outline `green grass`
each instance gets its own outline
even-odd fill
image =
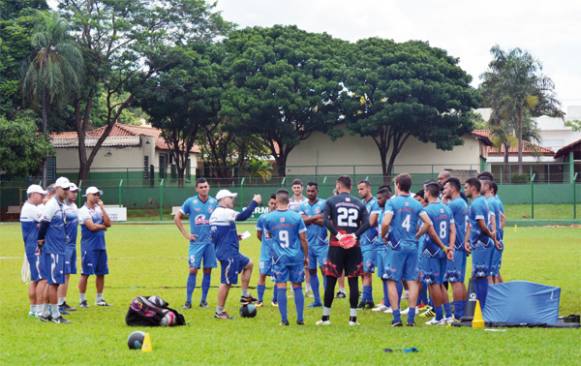
[[[577,364],[581,356],[580,330],[552,329],[511,329],[497,333],[468,329],[423,327],[394,329],[389,327],[390,316],[368,312],[360,312],[360,327],[350,328],[347,324],[348,309],[346,300],[336,300],[332,312],[333,326],[321,328],[315,327],[314,322],[320,317],[320,310],[306,310],[306,326],[279,327],[279,315],[277,309],[267,306],[259,310],[257,318],[219,321],[212,318],[219,276],[215,274],[209,296],[210,308],[185,311],[188,326],[170,329],[158,328],[151,329],[154,351],[150,353],[128,351],[126,344],[127,335],[134,329],[124,325],[124,316],[129,302],[135,295],[161,295],[177,308],[183,304],[187,269],[187,246],[172,225],[116,225],[107,232],[111,275],[107,277],[106,297],[114,306],[107,308],[92,307],[70,314],[71,325],[45,324],[27,317],[26,286],[19,281],[23,253],[19,226],[15,224],[0,225],[0,276],[2,283],[0,302],[2,317],[0,324],[0,365],[44,364],[93,364],[97,365],[170,364],[278,365],[283,364],[322,365],[356,364],[375,365],[383,364],[450,365],[464,364],[485,365],[520,364],[527,365],[550,364],[556,365]],[[507,230],[503,273],[506,280],[522,279],[561,287],[561,314],[581,313],[581,229],[573,227],[532,227]],[[255,239],[242,243],[243,252],[256,260],[260,249]],[[421,351],[415,354],[383,353],[384,348],[399,348],[415,346]],[[236,314],[240,289],[234,288],[226,308]],[[79,279],[74,275],[68,300],[76,305],[78,294],[75,285]],[[89,302],[94,303],[94,286],[90,281]],[[294,320],[294,306],[289,298],[290,320]],[[194,300],[199,301],[199,286],[194,293]],[[375,298],[379,299],[379,287],[376,282]],[[271,283],[265,297],[271,298]],[[251,226],[245,225],[242,229],[252,230]],[[256,273],[251,284],[256,284]]]

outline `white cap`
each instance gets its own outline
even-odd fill
[[[68,178],[64,177],[59,177],[54,184],[55,187],[58,188],[68,189],[70,185],[70,182]]]
[[[43,190],[43,189],[40,185],[32,184],[27,189],[27,195],[29,195],[33,193],[38,193],[44,195],[48,194],[47,193],[47,191]]]
[[[71,182],[69,186],[69,190],[72,191],[78,191],[79,189],[77,185],[75,183]]]
[[[224,198],[229,197],[235,198],[237,195],[237,193],[230,192],[229,190],[224,189],[217,192],[219,193],[216,194],[216,198],[218,201]]]
[[[87,188],[84,196],[88,196],[90,194],[96,194],[103,195],[103,192],[96,187],[95,186],[91,186]]]

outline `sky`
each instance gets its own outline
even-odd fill
[[[528,51],[543,65],[543,72],[555,82],[557,94],[564,107],[581,104],[581,0],[487,0],[483,1],[461,0],[256,0],[218,0],[218,7],[224,18],[241,26],[270,26],[276,24],[295,25],[310,32],[325,32],[335,37],[351,41],[369,37],[379,37],[392,39],[396,41],[419,40],[428,41],[430,45],[446,49],[449,54],[460,59],[460,66],[474,78],[472,84],[476,87],[491,58],[490,49],[495,43],[504,49],[519,47]]]

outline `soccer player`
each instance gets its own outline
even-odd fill
[[[377,230],[375,225],[371,225],[371,219],[370,221],[370,227],[361,235],[360,243],[363,259],[363,273],[362,282],[363,288],[361,301],[357,308],[367,309],[371,309],[375,306],[372,293],[372,276],[375,269],[376,261],[376,248],[374,242],[377,235]],[[358,192],[366,209],[371,216],[374,212],[376,216],[379,210],[376,199],[373,197],[371,184],[365,180],[361,180],[358,185]]]
[[[221,266],[221,284],[218,293],[216,311],[214,317],[218,319],[233,319],[224,309],[227,298],[230,288],[238,282],[238,275],[241,274],[242,280],[241,288],[243,292],[239,303],[246,304],[258,301],[250,295],[248,291],[249,282],[252,274],[253,264],[247,257],[240,253],[239,246],[239,237],[236,230],[236,221],[244,221],[251,217],[254,210],[261,202],[261,196],[257,194],[244,210],[240,213],[234,210],[234,199],[238,195],[227,190],[220,190],[216,196],[218,203],[218,207],[214,211],[210,217],[212,240],[215,245],[217,258],[220,262]]]
[[[214,245],[211,240],[209,218],[217,206],[217,200],[209,195],[210,187],[208,181],[204,178],[198,178],[196,181],[196,195],[185,200],[180,209],[175,216],[174,221],[175,224],[184,238],[189,241],[189,251],[188,256],[189,272],[187,280],[186,293],[186,300],[183,306],[184,309],[191,309],[192,295],[196,285],[196,276],[203,262],[202,294],[199,306],[203,308],[208,307],[207,296],[211,282],[211,270],[217,266],[217,262]],[[190,232],[187,232],[182,222],[183,216],[189,216]]]
[[[20,221],[25,252],[30,272],[30,283],[28,289],[28,293],[30,308],[28,315],[32,317],[37,317],[41,311],[36,293],[38,284],[41,279],[39,271],[39,255],[37,243],[39,226],[42,218],[42,210],[41,206],[43,199],[47,192],[43,190],[41,186],[32,184],[27,189],[27,200],[21,208],[20,217]]]
[[[257,287],[258,300],[256,304],[257,308],[263,306],[263,299],[265,290],[266,276],[273,276],[272,267],[272,240],[265,235],[264,234],[264,225],[265,219],[269,213],[276,210],[276,195],[272,194],[269,199],[268,204],[268,211],[264,213],[258,218],[256,226],[257,237],[261,242],[259,265],[259,277]],[[272,306],[277,306],[276,295],[276,287],[273,290],[273,295]]]
[[[331,234],[330,244],[327,259],[325,265],[326,284],[324,298],[323,314],[321,320],[317,321],[316,325],[330,325],[330,315],[337,278],[344,274],[348,278],[349,288],[350,315],[348,325],[353,326],[358,325],[357,318],[357,303],[359,295],[358,284],[358,278],[362,273],[363,260],[360,246],[358,244],[359,238],[369,227],[369,216],[364,204],[358,199],[350,195],[352,187],[351,177],[341,176],[336,180],[336,187],[338,194],[328,199],[325,204],[324,217],[325,224]]]
[[[59,177],[55,183],[55,191],[54,195],[46,204],[43,211],[43,215],[38,234],[38,246],[41,247],[40,266],[41,281],[47,283],[46,296],[46,304],[41,315],[38,317],[42,321],[50,321],[60,324],[70,323],[60,313],[57,301],[57,290],[59,285],[64,283],[64,263],[66,240],[65,226],[64,201],[71,182],[65,177]]]
[[[379,234],[375,238],[374,243],[376,255],[377,276],[382,281],[383,295],[382,303],[377,305],[372,311],[377,312],[383,312],[390,310],[389,303],[387,278],[389,265],[389,253],[387,245]],[[383,212],[386,203],[391,197],[391,192],[389,187],[383,187],[378,190],[376,197],[377,201],[376,210],[371,212],[369,221],[371,226],[375,227],[378,233],[381,231],[381,225],[383,217]]]
[[[456,234],[455,230],[453,214],[449,207],[445,205],[439,200],[440,190],[440,185],[436,182],[431,182],[425,185],[425,197],[429,203],[424,209],[431,221],[436,231],[439,238],[446,247],[441,247],[433,240],[429,236],[425,238],[423,246],[422,256],[426,259],[424,268],[422,268],[424,281],[429,287],[434,307],[437,309],[435,322],[440,325],[451,324],[453,320],[450,310],[447,290],[444,286],[444,278],[447,271],[447,262],[453,260],[455,239]],[[444,306],[446,313],[446,317],[442,318],[441,307]],[[419,233],[426,232],[423,226]],[[426,324],[433,324],[429,322]]]
[[[491,218],[490,226],[492,231],[496,234],[496,238],[501,248],[493,247],[492,252],[490,271],[489,284],[494,284],[498,270],[500,256],[496,253],[501,253],[503,249],[499,233],[502,219],[502,215],[500,205],[494,193],[491,180],[483,179],[485,180],[480,180],[481,184],[481,193],[485,198],[488,204],[490,211],[494,216],[494,219]]]
[[[292,182],[291,187],[293,195],[289,200],[289,209],[296,212],[300,212],[301,206],[308,200],[303,195],[303,182],[299,179],[294,179]]]
[[[319,267],[324,277],[324,264],[327,257],[328,249],[327,230],[324,224],[323,214],[325,206],[325,200],[318,197],[318,184],[310,181],[307,185],[307,195],[308,201],[302,204],[301,209],[301,213],[307,229],[309,266],[308,270],[310,275],[310,285],[314,298],[314,302],[308,307],[322,307],[317,270]]]
[[[393,312],[392,326],[397,327],[402,326],[396,283],[402,280],[407,282],[409,295],[408,300],[409,308],[407,325],[415,326],[415,314],[419,288],[417,267],[418,249],[418,237],[416,233],[418,221],[421,219],[428,234],[440,248],[446,248],[435,232],[431,221],[420,203],[410,196],[410,190],[412,183],[411,176],[407,174],[400,174],[395,179],[397,196],[388,201],[385,208],[381,231],[381,235],[384,239],[391,228],[393,237],[390,248],[391,254],[390,272],[388,282],[390,302]]]
[[[482,307],[484,307],[491,274],[490,268],[493,250],[493,245],[499,246],[494,234],[488,225],[492,222],[490,219],[493,215],[490,211],[486,199],[480,195],[481,187],[480,181],[476,178],[470,178],[465,182],[464,189],[467,196],[472,199],[469,209],[469,228],[466,235],[469,242],[469,247],[472,254],[472,275],[474,288],[478,299]]]
[[[66,220],[65,225],[66,238],[65,255],[65,283],[59,286],[58,291],[58,303],[60,312],[65,315],[70,311],[74,311],[77,310],[66,303],[66,297],[70,280],[70,274],[77,274],[76,260],[77,262],[76,247],[78,227],[78,209],[76,203],[79,189],[75,183],[71,183],[64,204],[64,211]]]
[[[447,179],[444,185],[444,195],[448,201],[448,206],[453,213],[456,232],[454,257],[453,261],[447,261],[446,280],[451,283],[453,294],[454,314],[455,320],[460,320],[464,314],[464,310],[467,292],[464,283],[466,268],[467,251],[464,244],[466,241],[466,233],[468,221],[468,206],[466,202],[460,195],[461,183],[459,179],[452,177]]]
[[[308,266],[308,246],[305,223],[299,214],[288,209],[289,197],[288,191],[282,189],[276,192],[276,210],[267,216],[264,223],[265,234],[272,240],[273,262],[273,270],[277,288],[278,307],[281,315],[281,325],[288,326],[287,309],[287,282],[292,282],[297,317],[296,324],[304,325],[303,313],[304,309],[304,298],[301,285],[304,280],[304,271]]]
[[[502,262],[502,256],[504,249],[504,229],[506,222],[506,216],[503,203],[497,193],[498,189],[496,182],[492,181],[491,186],[492,192],[495,199],[496,199],[500,214],[500,221],[498,221],[497,232],[497,239],[499,242],[502,249],[495,248],[493,255],[492,261],[492,265],[494,278],[494,283],[502,283],[503,281],[500,271],[501,266]]]
[[[102,191],[96,187],[92,186],[87,188],[85,193],[86,201],[84,205],[79,209],[78,214],[79,222],[81,226],[81,238],[82,270],[78,286],[80,299],[80,307],[87,308],[88,304],[86,296],[87,284],[89,276],[96,275],[96,306],[111,306],[106,301],[103,296],[105,284],[105,275],[109,274],[107,250],[106,251],[105,231],[111,227],[111,221],[101,199]]]

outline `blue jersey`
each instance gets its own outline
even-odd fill
[[[371,227],[365,231],[362,235],[360,239],[360,245],[362,246],[371,245],[375,240],[378,234],[377,227]],[[373,197],[368,201],[362,200],[362,202],[366,207],[368,213],[370,214],[379,210],[379,206],[376,199]]]
[[[327,238],[327,230],[324,225],[321,225],[312,223],[307,225],[307,235],[309,246],[324,246],[328,245]],[[302,204],[300,209],[300,213],[307,216],[311,216],[322,215],[324,211],[325,205],[325,200],[318,198],[312,205],[308,200]]]
[[[105,235],[105,230],[98,230],[94,232],[90,230],[86,227],[86,223],[89,219],[95,224],[104,224],[102,209],[98,205],[90,209],[85,203],[78,212],[78,217],[81,227],[81,250],[85,251],[98,250],[106,250]]]
[[[458,198],[448,201],[448,206],[452,212],[454,219],[456,231],[455,250],[465,251],[464,245],[465,241],[466,231],[468,219],[468,206],[465,200],[460,197],[456,197]]]
[[[384,243],[383,238],[381,238],[381,229],[384,213],[385,204],[384,207],[381,207],[378,202],[373,209],[375,210],[369,213],[372,214],[377,214],[377,221],[375,226],[376,232],[377,230],[377,235],[374,240],[375,243],[383,245]],[[391,232],[391,228],[390,227],[389,232]],[[388,238],[389,238],[389,233],[387,234]]]
[[[475,199],[472,202],[469,209],[469,216],[471,228],[470,236],[470,240],[471,244],[475,244],[479,241],[487,245],[488,245],[490,238],[482,232],[478,224],[478,220],[483,219],[489,229],[489,219],[490,213],[488,205],[485,197],[480,196]]]
[[[23,240],[26,248],[30,250],[31,249],[35,249],[37,245],[39,227],[39,223],[42,218],[42,207],[31,204],[27,200],[21,208],[20,219]]]
[[[218,206],[212,213],[209,220],[210,224],[211,240],[215,245],[217,259],[222,260],[226,260],[238,254],[239,252],[239,241],[235,221],[246,221],[252,214],[257,205],[253,200],[244,211],[240,213],[232,209]]]
[[[264,212],[266,213],[261,214],[257,220],[256,227],[257,232],[261,232],[262,233],[261,240],[261,245],[262,247],[261,252],[262,252],[266,253],[269,257],[271,254],[271,244],[272,240],[268,238],[265,234],[264,226],[265,220],[269,212]]]
[[[505,211],[503,203],[498,195],[495,195],[494,198],[496,199],[498,208],[499,208],[499,214],[497,217],[497,239],[499,240],[503,240],[504,234],[504,228],[501,227],[501,221]]]
[[[264,226],[266,233],[272,240],[272,246],[273,256],[277,262],[282,258],[294,262],[302,262],[304,259],[304,254],[302,250],[300,239],[300,234],[307,230],[302,217],[296,212],[288,210],[276,210],[269,214],[265,219]]]
[[[52,197],[46,204],[43,211],[42,221],[48,222],[49,224],[45,237],[45,242],[43,248],[44,252],[52,254],[60,254],[64,255],[66,242],[65,223],[66,218],[64,212],[63,202],[58,201],[56,197]]]
[[[417,249],[418,242],[416,239],[416,230],[420,215],[423,210],[422,205],[408,194],[409,195],[400,195],[393,197],[386,203],[385,214],[392,213],[393,217],[390,225],[392,240],[392,244],[394,248],[401,246],[406,247],[412,247]]]
[[[448,247],[450,243],[450,228],[455,222],[452,211],[449,207],[438,201],[430,203],[424,209],[428,216],[432,222],[437,235],[444,245]],[[425,242],[425,249],[433,256],[437,255],[440,256],[444,254],[441,249],[433,240],[429,235],[426,235]]]
[[[499,202],[494,195],[486,198],[489,207],[490,213],[490,214],[494,214],[494,221],[496,229],[497,229],[496,234],[496,235],[497,240],[499,236],[498,233],[498,228],[500,228],[500,222],[501,218]],[[491,223],[492,221],[491,220],[489,226],[492,227]]]
[[[204,202],[197,195],[187,199],[182,205],[180,209],[181,213],[189,216],[190,229],[190,233],[196,236],[195,242],[200,243],[210,243],[211,239],[210,226],[209,221],[210,217],[217,206],[217,200],[211,196]],[[194,241],[190,242],[194,244]]]
[[[73,201],[69,203],[65,203],[64,208],[66,219],[65,230],[67,242],[67,246],[76,247],[77,236],[78,228],[78,210],[76,205]]]

